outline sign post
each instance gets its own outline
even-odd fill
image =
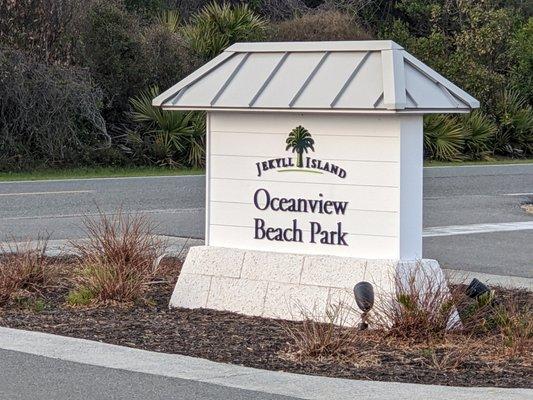
[[[171,306],[218,309],[276,318],[301,319],[300,308],[323,311],[328,303],[348,299],[355,283],[365,280],[373,282],[380,293],[394,291],[394,276],[407,265],[419,265],[440,276],[442,272],[435,260],[422,260],[423,115],[429,113],[449,113],[468,112],[480,103],[391,41],[364,41],[360,42],[244,43],[235,45],[155,99],[154,104],[168,110],[207,110],[206,245],[190,249],[171,300]]]

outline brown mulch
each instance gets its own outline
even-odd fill
[[[469,354],[468,360],[452,366],[440,347],[430,347],[433,353],[429,356],[427,346],[412,346],[379,340],[374,332],[363,332],[364,338],[359,345],[361,358],[342,361],[331,359],[316,360],[308,359],[300,360],[289,353],[291,342],[285,329],[289,326],[298,327],[298,322],[279,321],[211,310],[167,309],[175,279],[158,279],[152,284],[143,302],[127,305],[112,305],[84,308],[71,308],[65,304],[65,298],[70,288],[68,284],[60,287],[49,287],[38,295],[42,306],[37,309],[33,299],[12,302],[0,309],[0,326],[38,331],[92,340],[160,352],[180,354],[223,362],[271,370],[356,379],[464,386],[489,386],[533,388],[531,360],[495,358],[487,362],[486,354],[494,351],[494,345],[478,348],[479,355]],[[166,260],[165,270],[175,277],[179,272],[179,265],[176,260]],[[451,346],[459,344],[464,338],[458,337]],[[463,354],[457,352],[456,358],[461,358]]]

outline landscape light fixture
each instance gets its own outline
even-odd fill
[[[371,283],[364,281],[357,283],[354,287],[354,294],[356,302],[358,306],[362,311],[361,320],[359,327],[360,330],[366,330],[368,327],[367,319],[368,313],[372,308],[374,304],[374,291],[373,286]]]
[[[480,281],[478,279],[474,278],[469,285],[466,290],[466,294],[472,299],[476,299],[482,295],[490,291],[489,287],[488,287]]]

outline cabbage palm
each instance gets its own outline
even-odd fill
[[[159,94],[159,88],[152,87],[129,100],[132,107],[131,118],[143,126],[143,132],[153,140],[153,149],[158,157],[163,163],[172,165],[182,163],[195,167],[200,167],[204,166],[205,146],[205,118],[203,113],[194,112],[168,111],[152,106],[152,99]]]
[[[245,4],[232,5],[225,3],[221,5],[215,2],[213,2],[206,6],[198,13],[192,17],[191,22],[184,30],[184,35],[192,48],[198,55],[207,59],[215,57],[226,48],[232,44],[239,41],[250,41],[260,39],[265,32],[266,26],[266,21],[256,14]]]
[[[496,110],[497,120],[499,127],[494,146],[496,151],[513,156],[525,156],[533,154],[533,109],[526,99],[520,95],[517,91],[511,90],[506,90],[497,98]]]
[[[464,139],[464,154],[473,159],[485,159],[489,158],[492,140],[493,140],[497,131],[497,126],[489,117],[480,110],[476,110],[460,118],[460,123],[462,128]]]
[[[177,33],[179,29],[181,22],[181,16],[177,10],[164,10],[157,15],[156,18],[157,23],[158,23],[172,33]]]
[[[424,120],[424,149],[425,153],[429,158],[442,161],[456,161],[461,159],[461,153],[464,143],[464,138],[461,126],[454,117],[440,114],[426,116]]]
[[[314,142],[309,131],[300,125],[292,130],[286,140],[286,150],[292,148],[292,152],[297,152],[297,167],[303,167],[303,152],[308,152],[308,148],[314,151]]]

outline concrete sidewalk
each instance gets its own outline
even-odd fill
[[[214,362],[206,360],[179,355],[152,352],[85,340],[42,333],[18,330],[7,328],[0,328],[0,349],[35,355],[88,365],[187,380],[226,387],[303,399],[325,400],[338,399],[355,399],[406,400],[421,399],[444,400],[496,400],[505,399],[509,400],[532,399],[533,390],[471,387],[453,387],[402,383],[363,381],[322,377],[263,370]]]

